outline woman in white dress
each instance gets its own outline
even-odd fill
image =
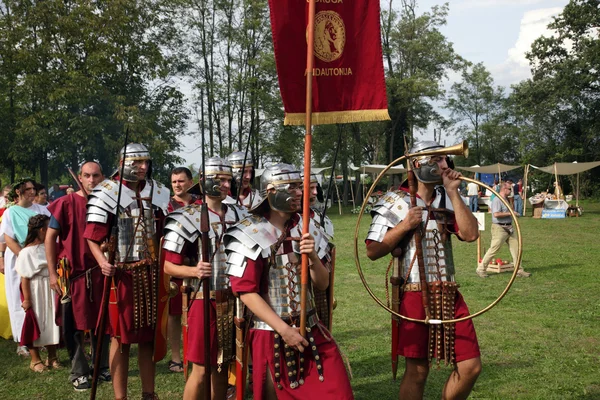
[[[29,219],[27,235],[24,248],[22,249],[16,262],[15,269],[21,278],[22,308],[28,315],[22,331],[21,344],[28,346],[31,357],[30,370],[37,372],[46,371],[46,367],[59,368],[60,364],[57,357],[56,348],[60,339],[60,331],[54,320],[56,306],[53,294],[50,288],[48,267],[46,259],[44,242],[50,218],[45,215],[36,215]],[[45,366],[40,358],[39,349],[44,345],[48,352],[48,359]],[[35,323],[30,320],[35,318]]]
[[[0,229],[0,241],[6,243],[7,247],[5,253],[5,286],[7,302],[11,325],[12,335],[15,342],[19,343],[25,315],[21,307],[20,294],[19,290],[20,278],[14,269],[16,260],[23,246],[27,232],[27,222],[34,215],[40,214],[51,215],[45,207],[33,203],[36,194],[34,181],[30,179],[23,179],[14,185],[10,194],[16,203],[9,207],[3,214]],[[27,355],[26,348],[18,347],[16,352],[21,355]]]

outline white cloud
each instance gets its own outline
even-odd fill
[[[546,27],[554,17],[564,10],[561,6],[552,8],[536,9],[525,12],[521,20],[519,35],[514,45],[507,51],[507,59],[500,65],[491,66],[490,70],[495,79],[496,83],[503,86],[509,86],[522,80],[531,77],[529,63],[525,56],[526,52],[530,51],[531,45],[535,40],[541,36],[550,36],[554,33]]]

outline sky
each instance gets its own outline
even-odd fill
[[[533,41],[542,35],[551,35],[546,27],[552,21],[552,17],[558,15],[569,0],[450,0],[447,24],[440,30],[454,46],[454,50],[464,58],[474,63],[482,62],[491,73],[496,86],[508,87],[530,77],[529,65],[525,56]],[[200,155],[198,139],[187,136],[184,140],[184,151],[178,154],[186,161],[186,165],[196,161],[196,166],[200,164]],[[435,5],[441,5],[444,1],[434,0],[417,0],[417,13],[421,14]],[[421,139],[433,139],[433,127],[426,132],[421,132]],[[448,89],[452,82],[461,78],[456,74],[451,74],[446,85]],[[395,9],[402,5],[400,0],[393,0]],[[389,4],[387,0],[382,0],[382,6]],[[445,111],[439,111],[446,115]]]

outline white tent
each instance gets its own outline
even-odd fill
[[[498,164],[493,164],[485,166],[480,166],[476,165],[471,167],[456,166],[456,169],[460,169],[466,171],[476,173],[492,174],[496,174],[496,172],[500,176],[502,172],[510,171],[521,167],[522,166],[506,165],[508,164],[496,163]]]
[[[577,161],[570,163],[555,163],[551,165],[544,167],[539,167],[532,165],[529,166],[544,172],[556,175],[554,176],[558,186],[558,175],[570,175],[577,174],[576,201],[576,207],[578,207],[579,193],[579,174],[586,171],[596,167],[600,165],[600,161],[579,163]]]
[[[378,174],[382,172],[388,165],[371,164],[367,164],[369,165],[364,165],[359,167],[351,166],[350,168],[355,171],[360,170],[363,174],[367,173]],[[386,175],[407,173],[407,170],[402,166],[394,166],[389,169],[386,173]]]

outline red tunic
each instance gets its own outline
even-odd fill
[[[69,260],[71,268],[70,283],[70,288],[72,300],[72,307],[76,330],[90,330],[95,329],[101,303],[104,278],[96,261],[89,248],[87,241],[84,237],[84,233],[86,225],[86,198],[74,193],[60,198],[49,205],[48,209],[60,226],[59,239],[57,246],[57,260],[65,257]],[[87,273],[91,268],[91,272]]]
[[[423,323],[413,322],[402,320],[400,324],[397,354],[409,358],[428,358],[428,350],[429,326]],[[457,362],[479,357],[480,351],[477,338],[472,320],[467,320],[455,324],[455,353]],[[425,319],[425,312],[423,306],[421,292],[405,292],[401,303],[400,314],[409,317],[417,319]],[[461,294],[457,292],[455,303],[454,319],[465,317],[470,314],[467,306]]]
[[[295,389],[291,389],[287,377],[287,369],[285,363],[281,363],[282,367],[282,376],[280,382],[282,389],[275,389],[278,399],[286,400],[318,398],[324,400],[346,400],[354,398],[345,367],[338,348],[334,340],[327,340],[320,330],[313,327],[312,331],[323,366],[324,382],[320,382],[315,361],[310,351],[305,351],[304,376],[304,384]],[[267,370],[274,378],[274,331],[251,329],[248,338],[251,348],[253,367],[253,390],[255,399],[264,399],[266,394],[265,387]],[[267,264],[265,259],[259,257],[256,261],[247,258],[247,266],[242,277],[229,276],[233,291],[241,294],[246,293],[258,293],[263,296],[268,293],[268,282],[264,278],[263,269]],[[290,251],[286,247],[291,246],[291,242],[285,241],[284,246],[284,251]]]
[[[198,299],[192,300],[188,300],[189,307],[187,316],[188,336],[186,351],[186,358],[192,362],[201,365],[205,365],[204,340],[204,300]],[[165,260],[178,265],[184,265],[185,258],[194,260],[198,258],[198,247],[196,243],[192,244],[186,242],[180,254],[167,250],[162,249],[165,253]],[[218,346],[216,319],[216,308],[215,301],[211,300],[210,326],[211,360],[211,365],[217,366]],[[193,289],[197,290],[202,290],[202,287]]]

